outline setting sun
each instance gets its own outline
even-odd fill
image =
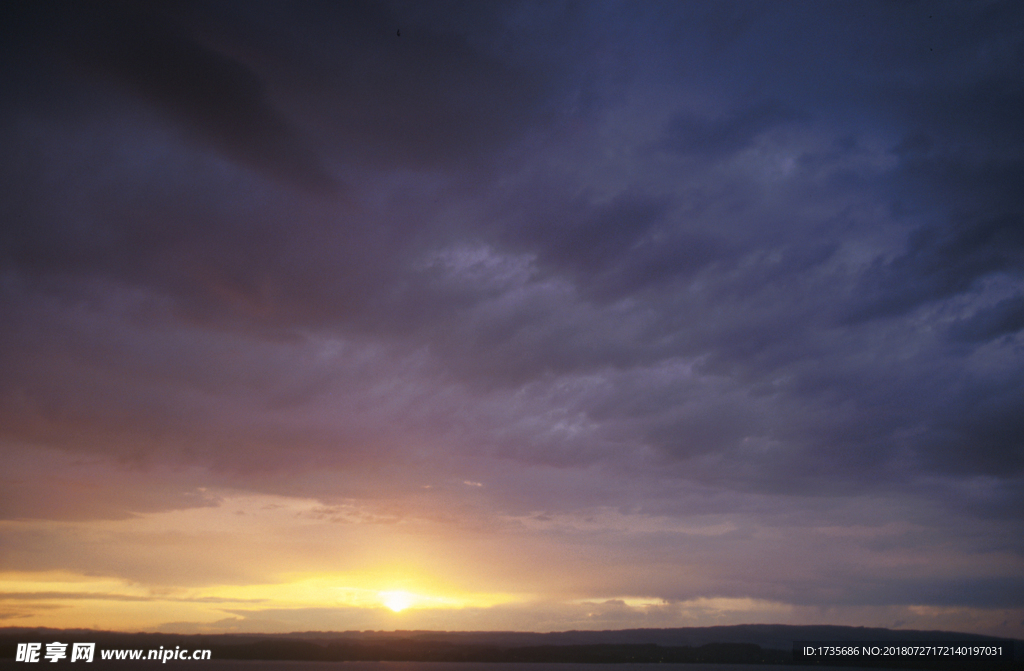
[[[386,592],[381,592],[380,596],[385,606],[397,613],[405,609],[410,606],[413,600],[413,595],[402,591],[390,591]]]

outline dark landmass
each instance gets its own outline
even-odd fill
[[[0,659],[14,659],[18,642],[96,642],[98,649],[206,649],[212,650],[212,659],[321,661],[386,661],[568,663],[659,663],[794,664],[794,641],[850,641],[883,643],[896,641],[985,643],[1006,642],[995,637],[949,632],[830,626],[743,625],[697,628],[576,631],[548,633],[399,631],[299,632],[287,634],[206,634],[192,635],[33,628],[0,628]],[[1024,669],[1024,641],[1010,641],[1014,656],[995,661],[926,658],[902,659],[839,659],[829,660],[828,666],[922,669]]]

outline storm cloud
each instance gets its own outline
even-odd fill
[[[279,576],[326,570],[341,548],[358,548],[337,565],[356,572],[408,555],[418,574],[475,594],[529,594],[548,628],[581,628],[617,626],[751,620],[958,628],[1020,636],[1024,479],[1024,137],[1024,12],[1017,3],[501,3],[309,2],[248,4],[213,3],[36,3],[6,8],[0,82],[0,448],[4,455],[0,572],[61,571],[165,589],[284,580]],[[274,609],[323,606],[264,595],[261,610],[147,615],[150,626],[188,629],[229,616],[271,627],[306,626]],[[527,626],[529,605],[482,600],[456,619],[424,614],[431,626]],[[192,532],[211,544],[210,555],[188,572],[146,548],[185,547]],[[45,625],[45,606],[67,592],[64,583],[30,594],[11,612]],[[277,547],[265,568],[232,559],[251,533]],[[212,592],[177,594],[175,604],[242,598]],[[331,617],[357,627],[360,596]]]

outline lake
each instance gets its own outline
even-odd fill
[[[366,662],[265,661],[214,660],[206,661],[170,662],[163,664],[157,661],[105,661],[97,660],[82,669],[126,671],[191,668],[197,671],[689,671],[783,671],[838,667],[815,667],[788,665],[710,664],[586,664],[564,663],[487,663],[465,662]],[[41,665],[18,663],[7,659],[0,661],[0,669],[39,669]],[[881,671],[877,666],[869,670],[862,667],[842,667],[844,671]],[[50,668],[48,664],[41,668]]]

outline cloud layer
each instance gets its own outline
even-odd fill
[[[254,5],[226,2],[129,6],[53,2],[3,9],[0,235],[0,447],[4,455],[0,567],[15,594],[51,594],[13,602],[8,618],[59,624],[64,588],[17,589],[29,574],[102,576],[159,591],[279,584],[317,571],[386,589],[363,574],[390,561],[424,585],[466,595],[458,628],[521,627],[532,603],[545,629],[694,624],[696,616],[897,626],[939,626],[1021,636],[1024,481],[1024,231],[1022,93],[1024,14],[1015,3],[605,3],[299,3]],[[238,618],[308,629],[305,618],[175,608],[146,615],[151,627]],[[318,531],[294,537],[287,523],[245,526],[258,500],[284,506]],[[326,604],[265,592],[266,608],[326,608]],[[210,557],[180,572],[180,559],[198,541],[212,544]],[[263,566],[236,554],[248,537],[267,544]],[[588,622],[579,603],[611,603]],[[198,533],[208,512],[224,538]]]

